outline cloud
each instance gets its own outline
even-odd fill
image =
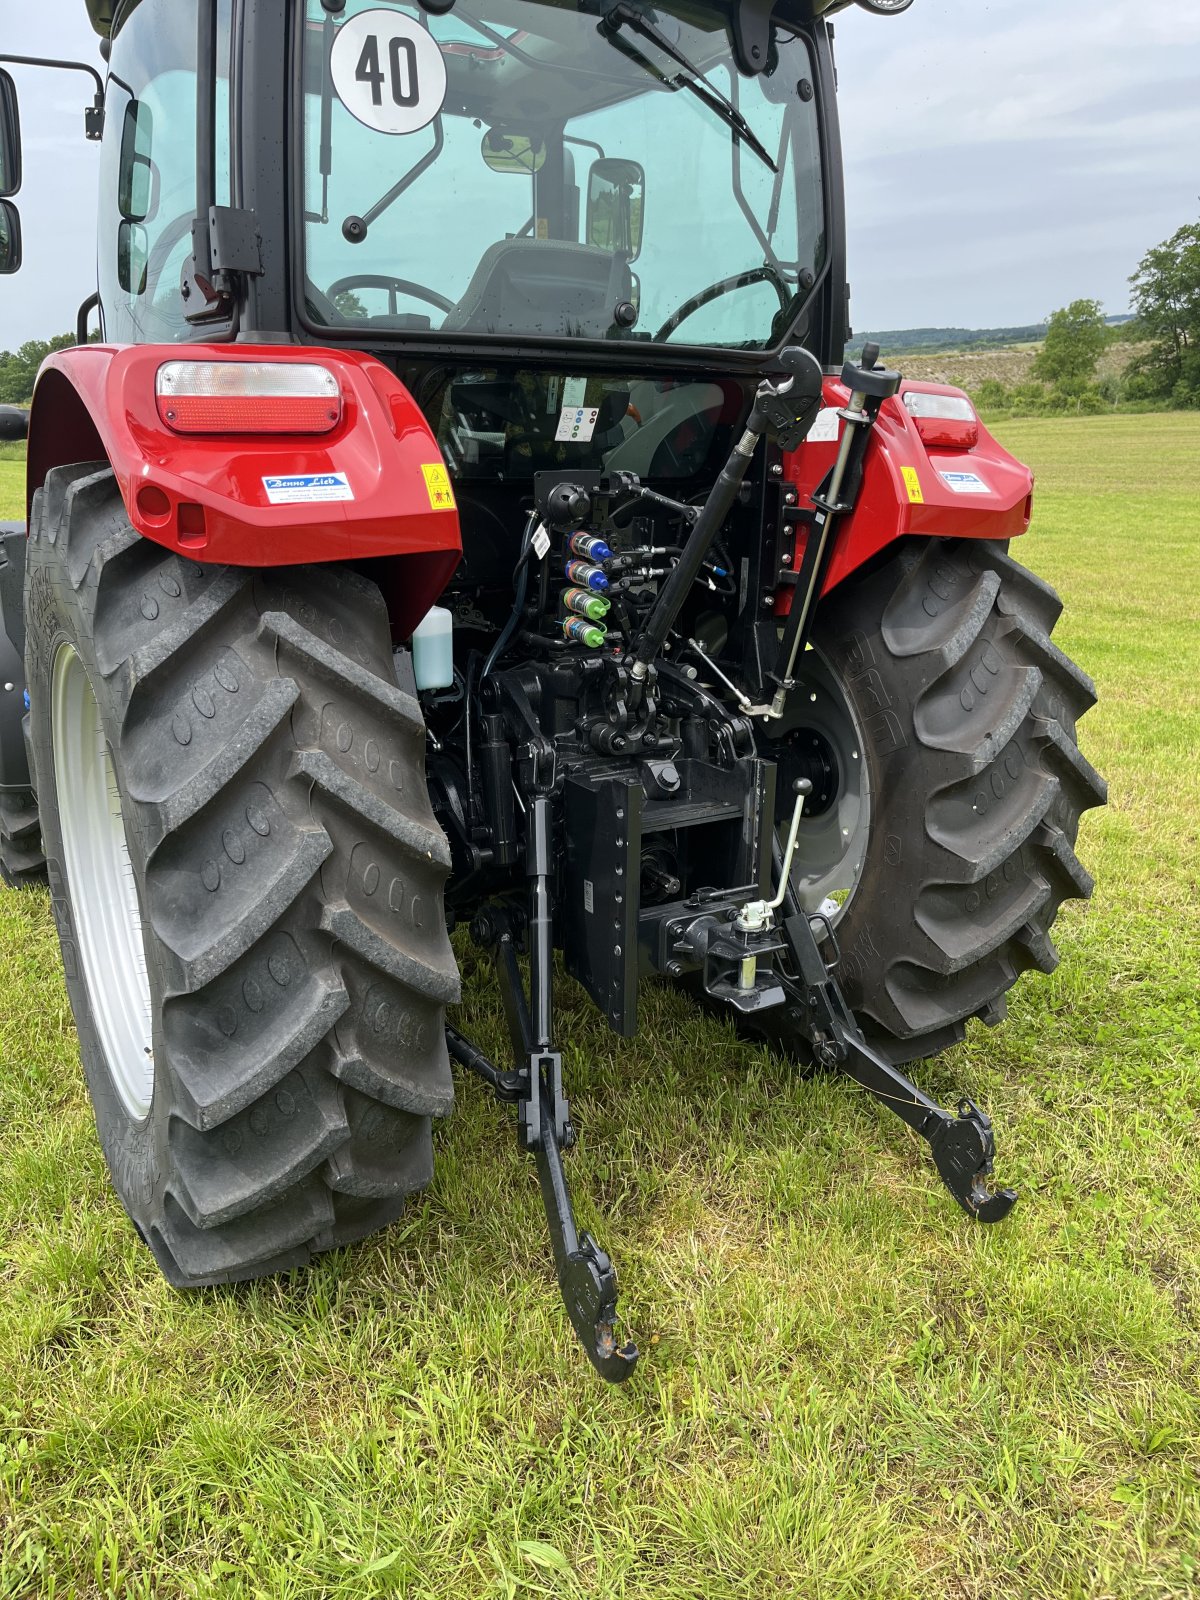
[[[1200,211],[1200,8],[1149,0],[1132,9],[1124,0],[996,0],[920,0],[896,20],[849,11],[837,23],[852,278],[858,323],[875,327],[1025,323],[1080,295],[1098,295],[1113,313],[1127,309],[1126,279],[1144,250]]]

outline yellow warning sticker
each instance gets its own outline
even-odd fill
[[[918,474],[915,468],[905,465],[901,470],[907,490],[909,502],[915,504],[924,504],[924,498]]]
[[[421,469],[423,474],[431,508],[436,509],[455,509],[456,503],[446,468],[442,463],[423,464]]]

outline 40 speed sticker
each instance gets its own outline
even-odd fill
[[[349,18],[339,28],[331,51],[330,68],[334,91],[351,115],[368,127],[388,135],[405,135],[421,130],[439,113],[445,98],[447,81],[445,64],[437,43],[419,21],[389,9],[372,9]]]
[[[332,473],[287,475],[264,477],[262,481],[270,504],[285,504],[353,501],[354,495],[345,471]]]

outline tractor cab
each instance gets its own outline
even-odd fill
[[[751,4],[647,6],[505,0],[425,7],[399,0],[305,0],[285,10],[219,0],[137,0],[115,8],[96,0],[89,7],[107,54],[98,257],[102,333],[109,342],[178,342],[255,332],[405,349],[411,356],[518,348],[529,358],[598,345],[589,360],[696,366],[723,350],[748,371],[798,337],[840,354],[844,301],[830,30],[810,0],[784,0],[769,17]],[[0,130],[17,152],[15,92],[0,81]],[[12,204],[3,208],[12,271],[20,241]],[[0,188],[15,194],[20,162]]]

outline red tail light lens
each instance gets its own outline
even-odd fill
[[[342,399],[336,376],[317,363],[220,361],[171,361],[160,367],[156,376],[156,402],[160,420],[174,432],[192,434],[254,433],[262,434],[321,434],[329,432],[342,420]]]
[[[904,405],[913,418],[919,435],[926,444],[954,449],[970,449],[978,442],[979,434],[978,418],[971,402],[966,396],[910,389],[905,389],[901,397]]]

